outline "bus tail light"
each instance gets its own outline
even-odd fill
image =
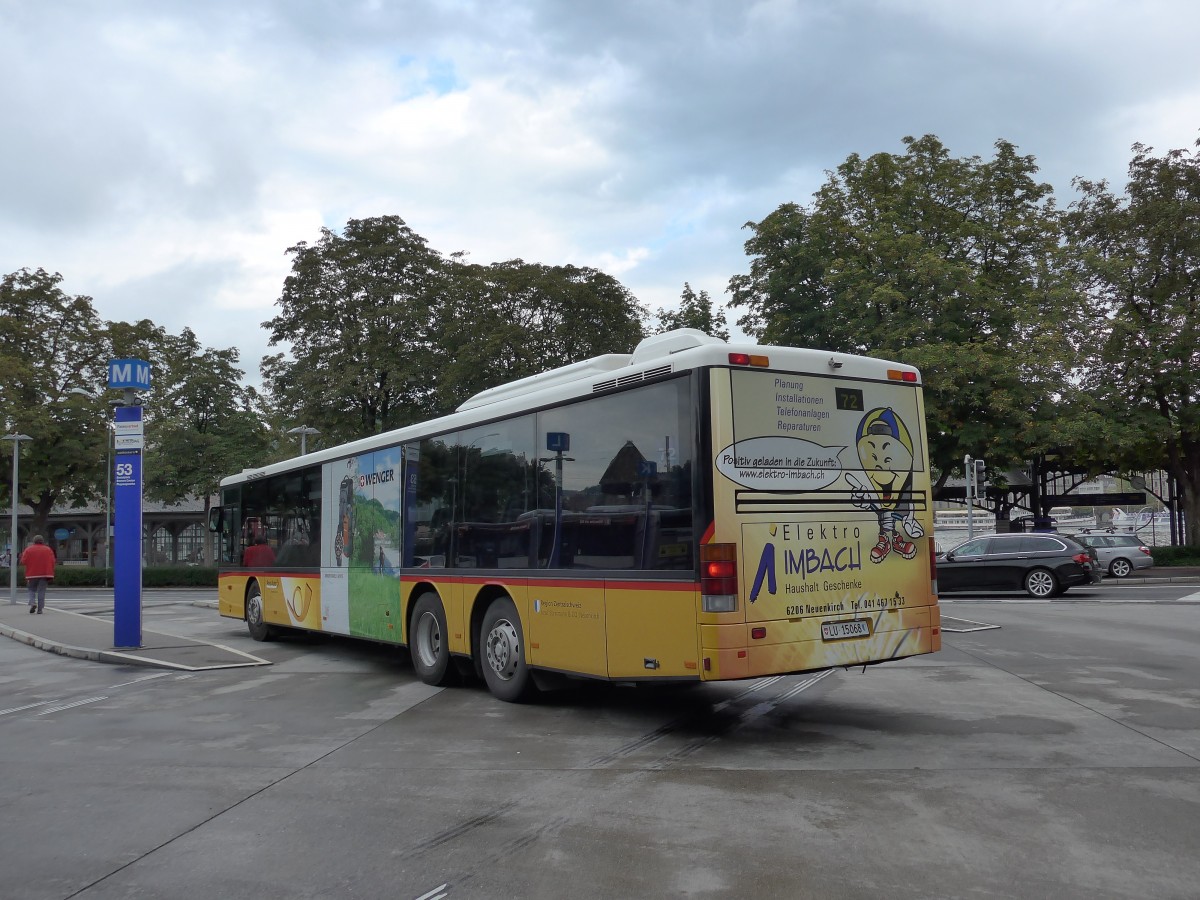
[[[701,547],[701,578],[702,610],[707,613],[717,613],[734,612],[738,609],[737,600],[738,583],[737,572],[737,548],[735,544],[719,544],[706,544]]]
[[[769,357],[764,355],[755,355],[743,353],[729,353],[728,358],[731,365],[746,366],[769,367]]]

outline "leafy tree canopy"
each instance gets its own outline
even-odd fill
[[[244,373],[236,367],[237,351],[201,347],[190,329],[175,337],[146,319],[134,323],[101,321],[88,296],[69,296],[60,288],[61,275],[25,269],[6,275],[0,285],[0,377],[5,385],[0,411],[6,431],[19,430],[34,439],[21,447],[20,501],[34,510],[32,531],[45,534],[51,509],[59,505],[78,506],[104,498],[108,484],[113,393],[106,390],[109,359],[131,357],[149,360],[154,372],[152,388],[139,396],[146,424],[145,495],[170,503],[214,492],[221,477],[261,459],[264,433],[252,409],[254,393],[240,384]],[[11,503],[11,469],[3,467],[6,477],[0,486],[3,503]]]
[[[349,221],[341,235],[324,228],[316,244],[301,243],[289,248],[293,266],[277,302],[279,313],[262,325],[270,331],[272,345],[287,344],[291,353],[265,357],[260,365],[271,404],[284,424],[319,423],[325,442],[337,443],[388,430],[418,420],[432,411],[438,360],[435,337],[445,261],[396,215]]]
[[[953,158],[936,137],[905,138],[905,154],[852,155],[828,177],[809,207],[786,203],[759,223],[747,223],[753,235],[746,243],[751,272],[730,279],[732,303],[747,309],[739,324],[762,341],[892,358],[922,369],[932,462],[942,484],[966,454],[986,457],[994,467],[1015,466],[1046,448],[1059,448],[1080,437],[1068,427],[1075,338],[1080,323],[1061,253],[1059,219],[1049,185],[1036,181],[1037,163],[1001,140],[992,159]]]
[[[219,349],[202,347],[192,330],[185,328],[178,336],[163,333],[156,359],[154,387],[146,402],[147,442],[144,489],[147,496],[170,504],[195,496],[204,498],[205,511],[222,478],[251,465],[262,465],[270,436],[255,411],[256,391],[242,385],[243,371],[238,367],[239,353],[235,348]]]
[[[1117,198],[1103,181],[1075,180],[1080,196],[1069,210],[1067,229],[1093,324],[1084,337],[1087,354],[1082,376],[1090,395],[1122,424],[1126,465],[1139,459],[1143,470],[1161,465],[1171,472],[1181,487],[1190,543],[1200,546],[1200,158],[1186,150],[1172,150],[1158,157],[1145,145],[1134,144],[1125,195]]]
[[[21,443],[19,502],[34,509],[33,529],[45,534],[50,511],[56,504],[81,505],[94,497],[94,484],[85,475],[94,473],[94,461],[103,457],[107,434],[104,420],[80,414],[71,388],[97,384],[105,377],[108,355],[105,327],[88,296],[66,294],[60,287],[62,276],[41,270],[22,269],[4,276],[0,284],[0,381],[4,386],[0,409],[6,433],[14,431],[29,435],[33,440]],[[11,469],[5,464],[0,490],[6,505],[12,504]]]
[[[707,291],[701,290],[699,294],[695,293],[689,284],[685,282],[682,294],[680,307],[674,310],[660,309],[656,312],[657,326],[658,333],[681,328],[692,328],[700,330],[711,336],[729,341],[729,334],[725,313],[714,308],[713,302]]]
[[[539,265],[516,260],[485,266],[468,264],[460,257],[444,258],[395,215],[349,221],[341,235],[324,228],[316,245],[301,243],[289,249],[294,264],[278,303],[280,314],[266,323],[273,344],[288,343],[292,353],[265,357],[261,367],[273,416],[280,426],[306,423],[320,428],[324,442],[335,443],[382,432],[449,411],[476,391],[611,350],[629,351],[641,336],[644,312],[630,293],[612,277],[587,267]]]
[[[630,352],[643,336],[643,310],[631,293],[613,277],[589,267],[536,265],[517,259],[485,266],[456,263],[449,269],[439,342],[443,350],[438,399],[438,412],[448,412],[473,394],[490,387],[609,352]]]

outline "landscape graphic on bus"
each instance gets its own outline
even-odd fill
[[[399,620],[397,580],[401,553],[401,448],[393,447],[324,464],[323,468],[324,492],[334,501],[325,505],[322,533],[321,630],[352,635],[397,640],[396,624]]]
[[[898,383],[862,381],[848,382],[832,377],[734,371],[731,384],[733,406],[737,410],[733,443],[719,450],[714,464],[725,480],[734,507],[743,513],[741,531],[749,617],[755,620],[900,609],[929,592],[927,528],[929,485],[924,449],[912,436],[919,433],[920,412],[917,389]]]

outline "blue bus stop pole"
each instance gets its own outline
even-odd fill
[[[136,648],[142,646],[141,615],[142,566],[142,465],[141,432],[142,410],[141,406],[123,406],[116,409],[118,447],[114,460],[115,541],[114,564],[114,646],[118,648]],[[128,439],[122,440],[122,430],[129,432]],[[122,443],[128,446],[124,449],[119,448]]]

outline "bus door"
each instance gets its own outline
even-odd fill
[[[593,530],[587,517],[577,513],[561,513],[556,529],[554,510],[540,512],[536,535],[538,567],[547,570],[552,559],[561,571],[544,572],[545,578],[529,579],[528,631],[529,661],[536,666],[604,677],[609,675],[606,648],[606,609],[603,577],[589,574],[588,569],[602,566],[606,563],[588,532]]]

